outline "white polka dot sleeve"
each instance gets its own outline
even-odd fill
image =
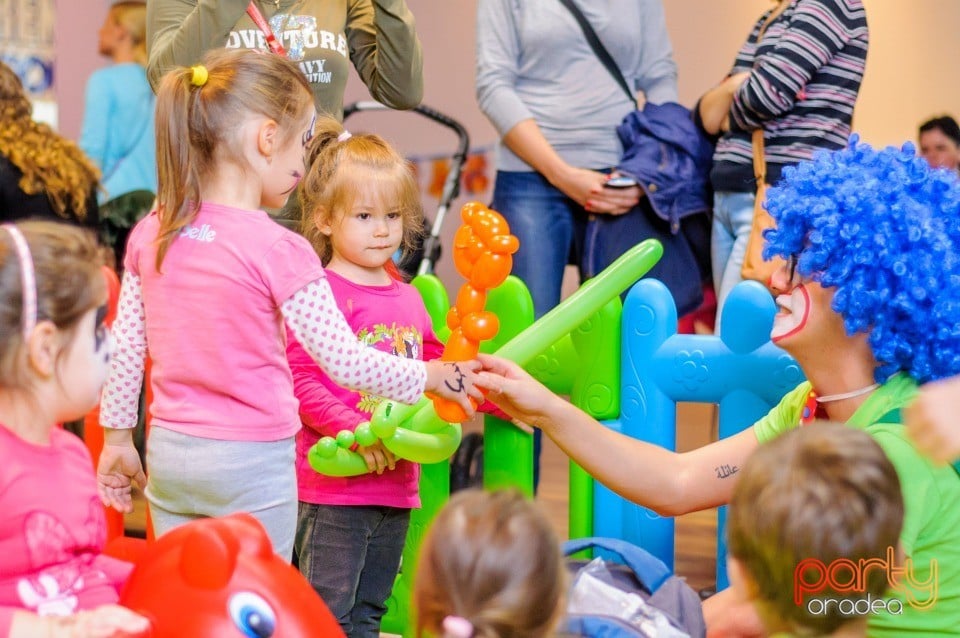
[[[123,276],[117,314],[111,330],[115,345],[108,379],[101,398],[100,411],[100,424],[105,427],[120,429],[136,427],[138,418],[140,393],[144,377],[144,370],[147,348],[145,329],[145,317],[140,278],[126,271]]]
[[[325,372],[338,384],[353,390],[360,390],[408,404],[417,403],[424,391],[426,380],[425,362],[392,355],[373,348],[362,346],[337,306],[329,284],[324,277],[309,284],[294,294],[281,305],[282,314],[299,342]]]

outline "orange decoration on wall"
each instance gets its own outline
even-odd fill
[[[432,163],[429,185],[426,192],[433,197],[438,198],[442,196],[444,185],[450,170],[449,159],[434,159]]]
[[[487,161],[485,153],[476,153],[468,156],[463,168],[463,186],[466,192],[470,194],[476,194],[485,193],[489,186],[489,178],[487,174]]]

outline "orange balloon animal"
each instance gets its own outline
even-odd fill
[[[445,361],[464,361],[474,358],[479,351],[480,342],[494,337],[500,327],[496,314],[483,310],[487,297],[487,291],[503,283],[512,268],[512,255],[520,248],[518,239],[510,234],[508,224],[500,214],[477,202],[469,202],[460,209],[463,223],[454,236],[453,258],[456,269],[467,281],[461,288],[447,316],[447,324],[451,331],[441,359]],[[434,397],[433,401],[436,413],[448,423],[461,423],[468,417],[456,402]]]
[[[220,518],[199,519],[179,527],[146,546],[122,592],[120,603],[150,620],[150,638],[307,638],[316,636],[343,637],[339,624],[314,590],[295,568],[275,554],[262,525],[249,514],[236,514]]]

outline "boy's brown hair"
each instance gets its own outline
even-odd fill
[[[728,548],[754,585],[763,621],[774,618],[799,635],[831,633],[853,619],[839,612],[839,605],[828,606],[823,616],[809,613],[805,600],[799,606],[793,598],[797,565],[807,559],[817,559],[828,565],[840,557],[858,564],[861,559],[886,559],[889,548],[897,548],[903,520],[904,505],[897,473],[879,445],[865,432],[839,424],[819,422],[794,430],[758,448],[746,462],[731,499],[727,522]],[[888,586],[885,570],[866,570],[864,592],[824,592],[833,599],[881,596]]]

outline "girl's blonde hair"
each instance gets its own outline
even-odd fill
[[[133,53],[135,62],[145,67],[147,63],[146,40],[146,5],[144,1],[120,1],[112,5],[109,12],[113,20],[119,25],[130,35],[134,45]]]
[[[341,124],[334,118],[325,116],[318,119],[308,157],[309,169],[300,187],[301,216],[301,232],[311,243],[325,265],[332,256],[331,238],[319,230],[322,225],[332,225],[352,208],[359,192],[371,188],[390,203],[393,210],[400,213],[403,224],[402,248],[405,253],[414,250],[423,229],[423,216],[419,189],[411,165],[381,137],[371,134],[346,134]]]
[[[165,75],[159,87],[156,106],[156,139],[159,189],[158,198],[160,221],[156,267],[159,272],[164,256],[178,233],[195,218],[201,204],[200,196],[201,184],[216,170],[218,162],[228,158],[232,161],[243,157],[242,144],[237,131],[244,120],[252,115],[260,115],[274,120],[279,125],[280,145],[290,144],[295,136],[304,133],[296,127],[313,106],[313,97],[306,79],[295,64],[280,56],[244,49],[217,49],[205,55],[201,66],[176,68]]]
[[[440,512],[425,538],[421,551],[415,580],[413,598],[416,611],[416,636],[430,635],[443,636],[444,619],[458,616],[471,624],[473,638],[537,638],[550,635],[560,617],[566,586],[566,576],[558,540],[548,520],[539,507],[515,490],[488,492],[473,489],[458,492]]]
[[[21,387],[24,382],[24,365],[22,355],[24,343],[23,332],[24,294],[21,268],[25,266],[34,270],[36,293],[36,320],[50,320],[59,330],[68,331],[90,310],[103,304],[106,297],[106,283],[103,275],[100,249],[92,232],[70,225],[43,221],[25,221],[16,224],[27,244],[33,259],[25,265],[19,257],[11,234],[5,229],[0,228],[0,387],[9,388]]]
[[[17,185],[28,195],[45,194],[56,214],[68,220],[72,211],[78,220],[84,220],[88,214],[87,203],[91,202],[101,173],[75,143],[59,135],[48,126],[32,120],[32,107],[20,79],[9,66],[0,61],[0,154],[8,159],[23,174]]]

